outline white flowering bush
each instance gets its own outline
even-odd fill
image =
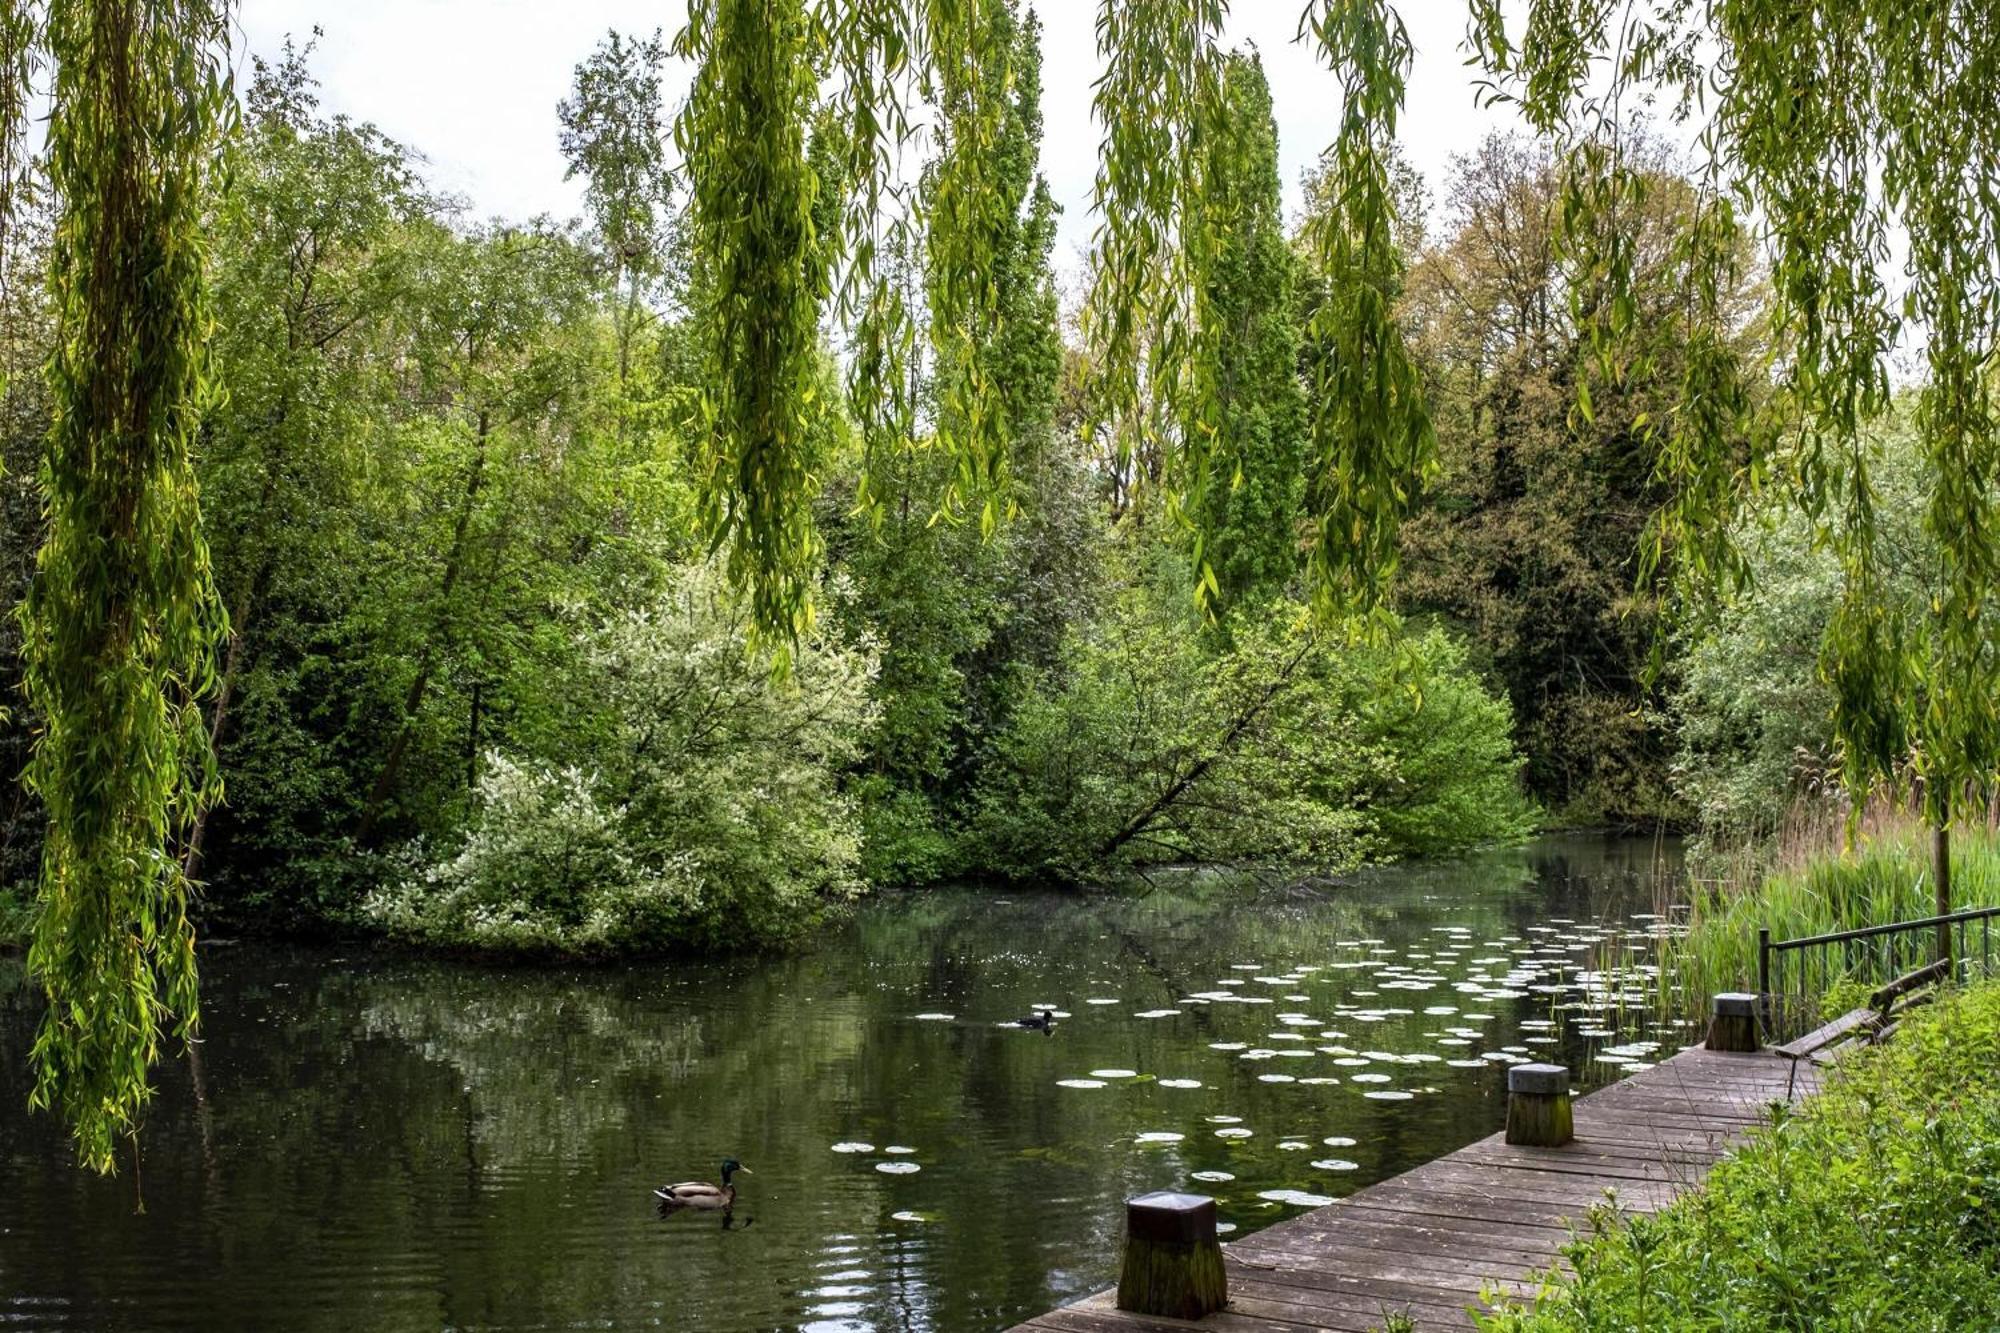
[[[801,638],[782,676],[749,650],[747,621],[720,575],[706,565],[684,568],[666,596],[590,632],[565,735],[570,753],[537,762],[489,754],[479,786],[480,814],[456,854],[419,866],[366,901],[368,917],[401,938],[493,950],[587,954],[655,949],[746,947],[783,940],[817,923],[828,905],[858,894],[859,821],[840,780],[870,722],[874,655],[822,628]]]

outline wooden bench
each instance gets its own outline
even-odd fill
[[[1789,1098],[1799,1061],[1808,1058],[1819,1064],[1829,1063],[1848,1050],[1890,1035],[1908,1010],[1930,1000],[1933,988],[1950,974],[1950,963],[1942,959],[1899,977],[1871,994],[1868,1005],[1848,1012],[1794,1040],[1773,1049],[1792,1062],[1792,1077],[1788,1078],[1787,1093]]]

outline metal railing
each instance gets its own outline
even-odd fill
[[[1839,982],[1852,981],[1872,990],[1930,962],[1948,960],[1950,974],[1961,981],[1994,974],[1995,946],[2000,944],[2000,907],[1982,907],[1914,920],[1776,941],[1767,928],[1758,931],[1758,983],[1767,1031],[1786,1038],[1818,1021],[1818,998]]]

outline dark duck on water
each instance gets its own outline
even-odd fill
[[[1015,1020],[1015,1025],[1022,1028],[1051,1034],[1056,1024],[1053,1011],[1045,1009],[1037,1013]]]

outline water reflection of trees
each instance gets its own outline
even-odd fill
[[[385,957],[248,949],[212,952],[203,1071],[207,1150],[188,1065],[169,1065],[146,1140],[145,1195],[160,1228],[133,1219],[122,1185],[80,1187],[47,1118],[0,1117],[1,1226],[33,1220],[33,1236],[9,1254],[9,1281],[66,1294],[116,1327],[114,1295],[161,1291],[162,1309],[203,1311],[205,1328],[352,1328],[359,1297],[328,1296],[329,1283],[365,1286],[374,1325],[475,1325],[665,1314],[684,1327],[780,1328],[847,1316],[881,1328],[985,1328],[1103,1281],[1114,1259],[1121,1198],[1219,1168],[1240,1178],[1218,1189],[1245,1222],[1283,1215],[1254,1196],[1272,1186],[1345,1188],[1486,1132],[1500,1115],[1499,1071],[1397,1070],[1449,1090],[1408,1103],[1365,1102],[1352,1087],[1260,1084],[1257,1072],[1314,1061],[1245,1064],[1206,1043],[1265,1034],[1285,1006],[1181,1005],[1249,962],[1282,969],[1366,955],[1354,940],[1389,939],[1395,961],[1433,950],[1441,926],[1465,927],[1479,954],[1505,955],[1550,915],[1588,922],[1648,905],[1643,858],[1584,854],[1403,868],[1306,886],[1163,882],[1152,894],[1087,898],[942,892],[875,903],[809,954],[754,962],[609,970],[495,969]],[[730,1153],[754,1166],[730,1232],[713,1216],[655,1219],[647,1191],[663,1178],[707,1175]],[[1429,1001],[1471,1007],[1448,988],[1355,1002],[1420,1011],[1352,1031],[1353,1048],[1428,1049]],[[1362,1163],[1352,1176],[1315,1181],[1303,1153],[1275,1153],[1274,1136],[1314,1128],[1360,1141],[1335,1153]],[[1105,1065],[1204,1080],[1198,1092],[1132,1084],[1091,1092],[1056,1085]],[[916,1147],[917,1175],[879,1175],[874,1157],[829,1152],[846,1139]],[[0,1003],[0,1057],[26,1050],[34,1014],[17,993]],[[1044,999],[1076,1014],[1053,1037],[997,1026]],[[1338,991],[1331,971],[1301,982],[1301,1008],[1325,1018]],[[1239,1114],[1260,1136],[1243,1144],[1215,1138],[1202,1114]],[[146,1267],[76,1275],[70,1258],[87,1248]],[[1486,1044],[1520,1039],[1512,1019],[1539,1013],[1540,996],[1494,1021]],[[0,1059],[0,1097],[25,1098],[17,1060]],[[1160,1128],[1187,1133],[1182,1143],[1137,1150],[1132,1135]],[[915,1021],[926,1010],[955,1013],[953,1023]],[[1136,1020],[1152,1008],[1181,1009],[1177,1018]]]

